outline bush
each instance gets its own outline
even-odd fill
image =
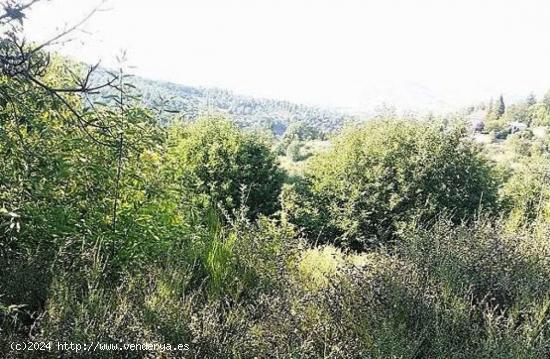
[[[81,253],[78,269],[57,268],[51,284],[48,300],[39,319],[31,328],[31,333],[37,341],[44,340],[72,341],[78,343],[100,342],[105,343],[127,343],[188,344],[192,355],[198,357],[233,357],[242,352],[247,358],[247,344],[254,327],[261,322],[261,308],[269,304],[268,299],[273,292],[281,290],[284,283],[281,278],[290,262],[295,258],[299,243],[293,239],[294,233],[290,225],[263,217],[252,223],[242,215],[225,227],[211,211],[208,227],[194,227],[193,234],[171,247],[160,261],[153,261],[136,268],[127,268],[114,276],[109,267],[109,259],[97,248]],[[0,330],[5,330],[6,338],[22,340],[4,318],[4,308],[0,305]],[[58,357],[59,351],[30,353],[29,357]],[[93,357],[110,358],[114,353],[106,351],[93,353]],[[144,357],[145,352],[123,352],[123,357]],[[156,352],[159,358],[172,357],[170,352]],[[7,344],[2,336],[0,350]]]
[[[472,143],[466,140],[462,129],[443,130],[426,123],[393,120],[370,122],[358,128],[350,129],[337,138],[330,152],[314,157],[306,170],[303,183],[296,185],[284,194],[285,210],[292,222],[305,228],[310,237],[315,240],[335,242],[358,249],[366,247],[375,242],[382,242],[392,239],[400,223],[415,220],[426,223],[442,212],[451,213],[457,222],[472,218],[479,208],[492,209],[497,205],[497,185],[491,164],[481,156],[479,149]]]
[[[24,309],[0,306],[1,350],[8,352],[9,340],[20,341],[30,332],[35,341],[71,341],[75,342],[189,344],[187,355],[197,357],[269,357],[274,353],[281,358],[426,357],[488,358],[493,357],[530,358],[547,357],[550,341],[550,256],[550,227],[545,223],[509,230],[504,223],[482,220],[458,226],[448,219],[438,220],[429,228],[410,225],[399,232],[401,240],[391,253],[379,248],[363,254],[354,254],[329,246],[305,248],[290,224],[263,217],[253,223],[242,214],[224,226],[212,211],[203,225],[197,226],[154,261],[113,274],[110,260],[100,248],[82,249],[73,267],[56,265],[43,311],[27,324],[20,323]],[[27,357],[57,357],[60,352],[35,352]],[[144,357],[144,352],[124,352],[123,357]],[[110,358],[113,352],[97,352],[92,357]],[[156,352],[155,357],[171,357],[166,353]],[[36,278],[31,268],[25,275]]]
[[[548,356],[550,325],[550,261],[547,255],[550,245],[548,238],[548,225],[540,222],[534,225],[509,230],[505,222],[481,219],[472,224],[456,226],[448,220],[440,220],[430,228],[410,228],[404,233],[399,256],[419,274],[429,306],[426,331],[430,334],[430,357],[461,355],[465,357],[509,357],[534,358]]]
[[[272,214],[279,208],[278,197],[281,189],[283,178],[282,172],[278,169],[275,156],[266,144],[253,134],[243,133],[233,124],[226,120],[218,118],[203,118],[195,123],[179,128],[172,132],[168,157],[170,163],[169,167],[172,177],[169,181],[177,183],[182,201],[194,202],[204,207],[221,204],[224,210],[230,212],[237,209],[243,204],[250,208],[250,215],[255,218],[260,214]]]
[[[525,161],[520,162],[509,179],[504,186],[502,193],[504,202],[510,212],[511,219],[518,224],[528,223],[538,218],[547,220],[550,219],[550,209],[549,164],[549,160],[543,157],[535,157]]]

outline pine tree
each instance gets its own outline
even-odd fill
[[[497,117],[498,118],[499,118],[504,114],[505,110],[505,105],[504,100],[502,95],[500,95],[499,100],[497,104],[495,109]]]
[[[536,104],[536,98],[534,94],[532,93],[530,93],[526,99],[526,102],[527,106],[532,106]]]

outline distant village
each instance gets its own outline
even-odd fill
[[[470,126],[473,138],[478,142],[489,143],[500,140],[505,140],[509,135],[529,131],[534,137],[541,138],[546,138],[548,130],[546,126],[536,126],[530,127],[528,123],[521,121],[506,121],[498,128],[488,128],[487,124],[488,110],[477,110],[466,116],[466,121]]]

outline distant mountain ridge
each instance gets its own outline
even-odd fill
[[[257,98],[235,94],[231,91],[222,89],[193,87],[169,82],[160,81],[134,76],[130,81],[137,89],[145,105],[152,108],[165,109],[168,113],[177,112],[186,119],[193,120],[205,113],[219,113],[224,114],[235,121],[240,127],[257,130],[268,130],[280,137],[291,124],[302,123],[312,126],[322,133],[327,134],[339,130],[347,120],[352,120],[353,116],[337,111],[280,100]],[[98,81],[108,76],[106,71],[102,71],[96,75]]]

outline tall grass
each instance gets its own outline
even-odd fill
[[[187,357],[234,358],[542,358],[550,356],[550,255],[549,228],[543,223],[511,229],[502,222],[487,219],[459,227],[443,219],[429,229],[412,226],[402,229],[397,246],[376,249],[364,254],[349,253],[329,246],[308,248],[290,224],[263,218],[251,223],[244,215],[225,223],[210,212],[191,235],[174,244],[161,261],[154,261],[137,268],[128,267],[115,274],[109,272],[109,259],[98,247],[80,255],[79,266],[53,269],[42,311],[26,323],[17,323],[21,308],[2,306],[2,345],[31,336],[34,340],[170,343],[191,345]],[[57,357],[58,353],[28,353],[27,357]],[[125,352],[121,357],[148,357],[142,352]],[[93,353],[97,358],[112,358],[112,352]],[[37,273],[20,269],[20,276],[36,277]],[[168,358],[171,354],[158,352],[153,357]],[[15,278],[4,277],[16,288]]]

